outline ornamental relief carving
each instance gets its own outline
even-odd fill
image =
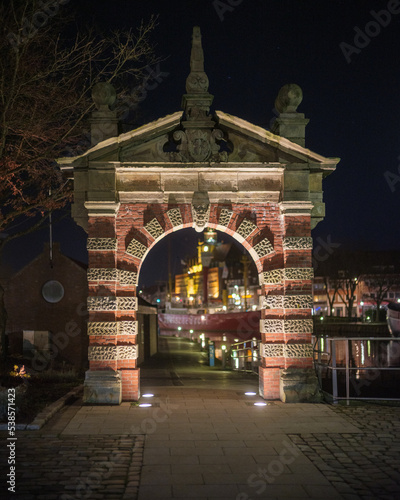
[[[260,279],[260,284],[277,284],[283,281],[284,271],[284,269],[275,269],[275,270],[264,272],[259,275]]]
[[[288,295],[283,297],[283,307],[286,309],[313,309],[313,299],[311,295]]]
[[[219,143],[224,137],[223,131],[216,129],[213,130],[197,128],[190,128],[183,130],[178,130],[174,132],[173,137],[174,141],[178,143],[177,148],[178,152],[173,154],[173,161],[189,162],[193,161],[197,162],[212,161],[216,162],[227,161],[228,157],[227,152],[220,152],[220,147]],[[190,110],[190,120],[194,120],[199,117],[195,113],[202,113],[201,109],[193,106]]]
[[[88,351],[88,357],[89,361],[115,360],[132,359],[137,359],[138,355],[137,345],[130,345],[128,346],[89,346]]]
[[[89,311],[117,311],[117,298],[114,296],[103,296],[99,297],[93,296],[89,296],[87,299],[87,307]]]
[[[116,360],[117,346],[89,346],[88,351],[88,357],[89,361],[106,360]]]
[[[153,218],[150,222],[145,225],[144,227],[149,234],[155,239],[156,239],[164,233],[164,231],[162,227],[156,218]]]
[[[138,322],[136,321],[119,321],[121,322],[117,322],[117,327],[118,335],[137,335],[138,331]]]
[[[89,336],[98,336],[102,335],[107,336],[117,335],[117,322],[87,322],[87,331]]]
[[[313,247],[313,242],[312,237],[288,237],[283,239],[283,249],[286,250],[312,249]]]
[[[284,269],[277,269],[270,271],[264,272],[259,275],[260,284],[277,284],[282,282],[285,280],[309,280],[313,279],[314,273],[313,268],[286,268]]]
[[[254,245],[253,249],[254,249],[258,256],[258,258],[261,258],[272,253],[273,253],[274,250],[271,244],[267,238],[262,239],[258,244]]]
[[[117,346],[117,360],[132,359],[137,359],[138,355],[138,350],[136,345],[131,345],[127,346]]]
[[[137,335],[137,321],[120,321],[118,322],[88,322],[88,335],[93,336],[107,336],[130,335]]]
[[[255,230],[258,229],[256,225],[249,220],[248,219],[244,219],[239,226],[236,231],[236,233],[237,233],[245,239]]]
[[[278,308],[287,309],[309,309],[313,307],[312,295],[269,295],[267,296],[260,296],[260,307],[263,309],[280,309]]]
[[[135,257],[136,257],[140,259],[143,257],[147,250],[147,247],[135,239],[134,240],[133,238],[125,252]]]
[[[266,296],[260,296],[260,307],[263,309],[274,309],[283,308],[283,296],[281,295],[270,295]]]
[[[313,348],[312,344],[286,344],[285,347],[285,357],[292,358],[305,358],[312,357],[313,355]]]
[[[314,269],[312,268],[288,268],[284,269],[284,279],[289,280],[312,280],[314,276]]]
[[[117,300],[118,310],[124,311],[125,310],[137,310],[138,308],[138,304],[137,297],[118,297]]]
[[[112,268],[89,268],[87,271],[87,277],[88,281],[108,281],[115,282],[119,281],[121,285],[137,285],[137,273],[129,271]]]
[[[117,239],[111,238],[88,238],[87,241],[87,250],[108,251],[116,251],[117,249]]]
[[[183,222],[180,209],[178,208],[174,208],[167,211],[167,214],[172,226],[175,227],[183,225]]]
[[[263,333],[313,333],[313,319],[287,320],[281,320],[265,319],[260,321],[260,331]]]
[[[129,310],[137,310],[137,297],[126,297],[104,296],[96,297],[90,295],[87,299],[87,306],[89,311],[106,311]]]
[[[233,214],[233,211],[223,208],[221,211],[219,218],[218,223],[220,226],[228,227],[230,221]]]
[[[118,270],[119,277],[119,281],[120,285],[137,285],[137,272],[130,271],[124,270]]]
[[[280,320],[264,319],[265,320],[260,320],[260,331],[263,333],[283,333],[284,329],[284,320]]]
[[[284,344],[265,343],[261,343],[260,346],[260,353],[261,357],[283,357],[284,355]]]
[[[88,281],[118,281],[118,270],[114,268],[89,268],[87,271],[87,277]]]
[[[285,320],[284,325],[284,329],[285,327],[284,333],[313,333],[313,320],[311,319],[302,319],[300,320]]]
[[[275,357],[298,358],[308,358],[313,356],[313,346],[310,344],[294,344],[272,343],[261,343],[260,346],[260,355],[263,357]]]

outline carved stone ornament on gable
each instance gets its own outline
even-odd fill
[[[209,222],[210,210],[210,203],[207,192],[195,192],[193,196],[191,207],[192,211],[192,216],[194,224],[194,229],[198,232],[202,232],[205,228]]]
[[[213,130],[198,128],[194,128],[192,129],[180,130],[176,131],[173,135],[174,140],[179,143],[177,147],[178,152],[174,154],[174,159],[180,161],[194,161],[198,162],[211,161],[218,162],[227,161],[228,157],[226,151],[219,152],[220,146],[217,141],[223,140],[223,132],[217,128]]]

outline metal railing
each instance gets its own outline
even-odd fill
[[[342,400],[358,399],[363,400],[400,400],[400,338],[386,337],[329,337],[319,336],[314,339],[314,363],[321,388],[325,394],[335,402]]]
[[[231,361],[233,370],[244,371],[250,371],[258,374],[258,369],[260,364],[259,341],[255,340],[248,340],[246,341],[238,342],[231,345]]]

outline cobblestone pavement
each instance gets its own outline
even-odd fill
[[[1,499],[39,500],[108,499],[136,500],[137,499],[140,474],[143,458],[143,448],[144,436],[66,436],[57,436],[34,432],[20,432],[16,442],[16,494],[7,490],[10,485],[2,486]],[[7,464],[7,449],[3,445],[0,453],[2,482],[9,471]]]
[[[63,432],[73,416],[79,411],[80,404],[64,410],[40,431],[20,431],[17,435],[17,493],[0,496],[21,500],[124,499],[134,500],[138,498],[142,479],[142,487],[156,491],[141,476],[144,460],[143,456],[146,449],[150,459],[155,449],[154,435],[150,436],[125,434],[101,435],[68,435]],[[287,432],[286,436],[297,446],[306,460],[311,462],[338,493],[338,497],[347,500],[400,500],[400,408],[373,404],[361,404],[356,406],[330,406],[329,410],[357,428],[360,432],[303,432],[297,433]],[[6,446],[2,446],[0,451],[2,481],[8,472]],[[276,485],[276,489],[288,487],[295,478],[288,472],[280,477],[287,485]],[[236,473],[245,468],[248,474],[256,465],[238,464]],[[258,494],[253,487],[252,494],[242,498],[268,498],[263,494]],[[189,461],[187,465],[174,466],[189,474],[191,466]],[[287,496],[277,493],[272,497],[286,500]],[[156,486],[160,480],[159,475],[154,487],[162,489],[162,485]],[[316,426],[310,422],[310,431]],[[237,494],[228,497],[236,500]],[[3,486],[2,493],[8,489]],[[159,460],[166,454],[161,453]],[[285,409],[287,405],[278,405]],[[289,498],[304,498],[295,496]]]
[[[334,411],[359,428],[361,433],[343,434],[292,434],[288,436],[324,475],[346,500],[374,500],[378,499],[387,500],[400,500],[400,408],[375,404],[365,404],[361,403],[355,406],[330,406]]]

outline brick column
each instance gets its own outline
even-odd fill
[[[89,256],[88,281],[89,289],[88,303],[89,319],[88,324],[89,346],[88,350],[89,368],[85,379],[84,402],[96,404],[119,404],[122,399],[133,400],[140,397],[138,369],[136,365],[137,351],[136,339],[137,329],[136,312],[137,308],[136,287],[137,273],[126,270],[118,269],[117,260],[118,242],[116,236],[116,214],[120,204],[108,204],[106,208],[102,207],[102,212],[111,212],[112,216],[102,213],[96,203],[96,214],[90,214],[91,204],[87,203],[89,210],[88,229],[88,241],[87,245]]]
[[[260,298],[260,305],[262,312],[260,324],[261,340],[261,350],[262,364],[259,369],[259,387],[260,395],[266,399],[279,399],[279,391],[280,369],[284,367],[284,356],[283,345],[284,341],[283,322],[284,314],[282,296],[283,290],[282,269],[278,269],[265,272],[260,275],[260,279],[262,291]]]
[[[312,206],[307,202],[285,202],[281,208],[283,218],[284,236],[282,242],[282,267],[263,272],[260,276],[260,282],[262,289],[260,304],[262,310],[261,329],[262,342],[261,347],[262,365],[260,369],[260,394],[266,399],[281,399],[285,401],[306,401],[314,397],[317,389],[312,371],[312,346],[311,341],[313,329],[312,312],[312,286],[313,270],[311,266],[312,253],[312,242],[310,226],[310,215]]]
[[[121,389],[120,376],[117,372],[117,364],[115,355],[116,347],[115,323],[116,295],[116,261],[117,241],[115,237],[115,217],[105,216],[92,216],[89,212],[87,245],[88,253],[88,297],[87,302],[89,315],[88,324],[89,345],[88,349],[89,369],[86,373],[84,391],[84,401],[90,403],[110,403],[119,404],[121,400]]]

